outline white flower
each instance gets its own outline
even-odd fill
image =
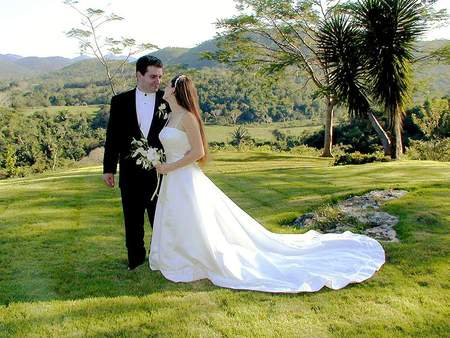
[[[146,156],[146,152],[144,148],[140,147],[141,148],[137,148],[132,155],[132,157],[136,157],[137,155]]]
[[[168,117],[168,113],[167,115],[166,108],[167,108],[165,103],[161,103],[158,108],[158,115],[161,119],[162,116],[163,119],[167,119]]]
[[[157,165],[163,163],[165,160],[165,155],[162,149],[153,148],[149,146],[147,139],[143,138],[137,140],[133,138],[131,145],[131,157],[136,159],[136,165],[140,166],[146,170],[151,170]],[[160,174],[155,170],[157,178],[157,186],[151,198],[153,202],[154,197],[158,195],[158,191],[160,182]],[[161,110],[165,108],[165,104],[161,104],[157,112],[161,112],[167,116],[167,113]]]
[[[136,159],[136,164],[141,166],[145,169],[149,170],[154,168],[155,166],[164,162],[165,158],[163,150],[152,147],[149,146],[146,139],[137,140],[133,139],[132,146],[131,157]]]
[[[154,148],[149,148],[147,152],[146,156],[149,161],[153,163],[156,159],[156,149]]]

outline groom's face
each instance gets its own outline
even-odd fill
[[[137,77],[139,86],[144,90],[150,92],[156,92],[159,88],[161,83],[161,79],[163,75],[163,69],[159,67],[152,66],[148,66],[145,75],[143,75],[139,72],[137,72]]]

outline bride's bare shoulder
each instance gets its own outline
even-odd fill
[[[182,125],[185,129],[188,128],[199,128],[197,120],[194,114],[190,112],[185,112],[182,118]]]

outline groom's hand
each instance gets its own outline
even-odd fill
[[[110,173],[107,173],[103,174],[103,179],[107,186],[111,187],[111,188],[115,186],[115,183],[114,174]]]

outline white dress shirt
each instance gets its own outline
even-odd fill
[[[146,93],[142,91],[136,87],[136,108],[138,121],[141,131],[146,138],[148,135],[152,121],[154,112],[156,96],[156,93]]]

